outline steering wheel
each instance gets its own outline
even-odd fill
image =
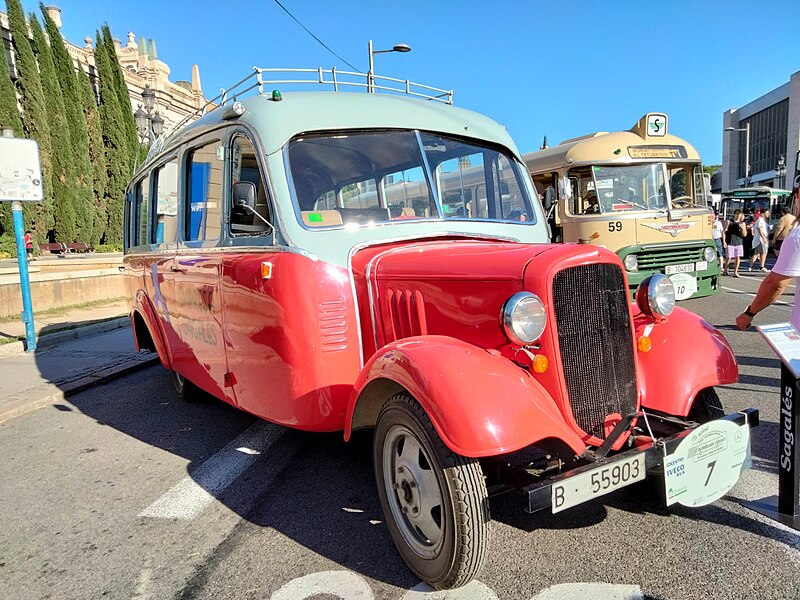
[[[694,203],[693,198],[687,195],[683,195],[672,199],[672,204],[682,207],[688,206]]]

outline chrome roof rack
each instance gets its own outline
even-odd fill
[[[283,85],[317,85],[332,86],[333,90],[338,92],[342,88],[361,88],[370,93],[377,91],[404,94],[452,105],[454,90],[446,90],[425,85],[406,80],[351,71],[340,71],[335,68],[327,69],[253,68],[253,72],[227,89],[221,89],[219,94],[166,130],[151,144],[146,160],[159,153],[171,135],[192,121],[237,100],[256,89],[258,94],[264,94],[264,86]]]

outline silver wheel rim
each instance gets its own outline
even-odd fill
[[[441,487],[430,456],[416,435],[408,428],[402,425],[394,425],[389,430],[383,442],[383,478],[386,494],[393,518],[407,545],[418,555],[425,558],[431,558],[437,555],[443,543],[444,537],[444,499]]]

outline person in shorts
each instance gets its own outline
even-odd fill
[[[739,271],[742,258],[744,254],[743,242],[747,232],[743,214],[740,209],[736,209],[732,219],[726,224],[725,233],[725,238],[727,246],[727,258],[723,275],[729,275],[730,263],[733,258],[734,261],[734,268],[733,277],[740,277]]]
[[[753,233],[753,242],[751,262],[748,271],[759,270],[756,264],[760,260],[760,271],[767,272],[766,261],[769,244],[768,229],[767,221],[770,215],[769,210],[762,210],[754,220],[752,229]]]

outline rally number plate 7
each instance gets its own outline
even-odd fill
[[[568,478],[552,485],[551,492],[552,512],[556,513],[583,503],[646,478],[644,453],[616,461],[589,471]]]

